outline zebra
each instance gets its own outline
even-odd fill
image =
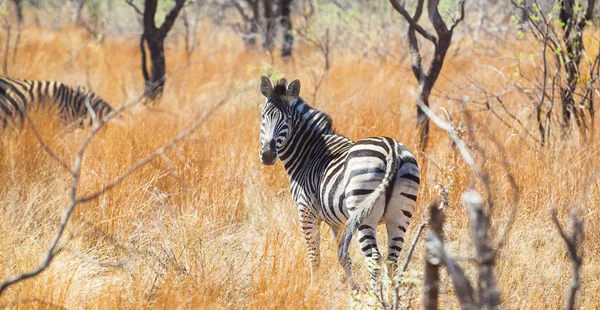
[[[388,137],[374,137],[360,140],[355,142],[337,133],[333,128],[331,117],[324,112],[311,107],[300,96],[300,81],[296,79],[289,83],[283,78],[274,86],[270,79],[262,75],[259,92],[267,99],[262,111],[262,120],[260,130],[260,161],[266,165],[273,165],[279,157],[291,180],[291,195],[299,214],[299,221],[306,243],[311,269],[311,280],[320,263],[319,237],[322,220],[329,225],[336,240],[345,227],[341,241],[338,245],[338,259],[344,270],[348,283],[354,289],[358,288],[352,277],[348,248],[354,232],[358,230],[358,241],[370,273],[371,289],[375,288],[381,269],[381,257],[376,240],[376,228],[379,223],[385,223],[388,235],[388,245],[387,264],[390,277],[397,268],[397,261],[404,242],[404,236],[416,204],[420,181],[419,167],[415,158],[406,146]]]
[[[60,115],[63,120],[68,123],[79,121],[82,127],[85,122],[85,118],[89,116],[86,101],[90,104],[95,115],[100,120],[114,109],[108,103],[94,93],[80,86],[73,87],[57,81],[42,81],[22,79],[5,76],[0,76],[0,120],[2,128],[6,128],[9,122],[16,124],[24,124],[25,114],[37,103],[43,107],[48,101],[57,104],[57,108]],[[90,116],[89,123],[91,124],[93,120]]]

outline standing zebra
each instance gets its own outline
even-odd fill
[[[25,114],[29,110],[36,104],[44,106],[46,102],[51,102],[57,105],[58,111],[61,117],[67,122],[81,121],[81,125],[83,125],[83,119],[88,116],[88,110],[85,102],[88,101],[99,120],[113,110],[111,106],[93,92],[79,86],[75,87],[69,86],[60,82],[52,81],[42,81],[19,79],[0,75],[0,120],[2,128],[6,128],[8,122],[11,122],[24,124]],[[90,117],[90,125],[92,120]]]
[[[288,84],[282,79],[274,86],[268,77],[262,75],[260,89],[267,100],[262,112],[260,134],[260,160],[267,165],[273,165],[278,156],[290,176],[292,198],[298,209],[301,228],[304,234],[313,274],[319,266],[319,233],[321,221],[325,221],[331,228],[335,237],[346,223],[346,228],[339,249],[338,257],[344,269],[350,286],[356,287],[352,277],[348,252],[349,242],[357,229],[360,247],[365,257],[371,280],[371,288],[375,286],[380,272],[381,256],[376,243],[376,227],[380,222],[386,225],[388,236],[388,249],[387,262],[391,272],[395,271],[399,254],[404,242],[404,235],[415,207],[419,185],[419,169],[415,158],[405,146],[388,137],[374,137],[353,142],[333,131],[331,118],[325,113],[311,107],[299,96],[301,83],[297,79]]]

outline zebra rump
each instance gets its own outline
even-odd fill
[[[386,192],[391,182],[394,178],[397,172],[395,156],[391,152],[386,155],[386,169],[383,180],[380,184],[356,209],[361,211],[352,214],[347,222],[345,232],[339,248],[338,259],[340,262],[348,255],[348,251],[351,240],[354,233],[358,228],[363,220],[370,214],[376,201],[381,197],[385,197],[382,194]]]

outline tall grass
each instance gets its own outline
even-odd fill
[[[120,186],[96,200],[78,207],[63,244],[102,262],[131,257],[122,268],[106,268],[64,253],[56,258],[49,269],[37,277],[13,286],[0,299],[0,304],[20,308],[47,308],[55,305],[70,308],[242,308],[261,309],[302,308],[347,309],[350,298],[342,271],[335,259],[336,245],[328,228],[323,224],[322,267],[312,279],[295,208],[289,196],[289,182],[282,166],[264,167],[258,160],[258,131],[260,122],[258,78],[268,66],[289,78],[300,78],[304,97],[312,91],[312,70],[321,66],[317,53],[302,45],[293,62],[270,61],[268,54],[244,50],[241,40],[225,30],[205,25],[199,48],[188,61],[180,40],[172,39],[167,48],[168,68],[177,70],[169,79],[160,104],[131,110],[117,123],[107,125],[94,140],[84,159],[81,193],[89,193],[104,185],[199,118],[209,107],[247,79],[256,78],[257,86],[235,97],[200,130],[162,158],[136,172]],[[490,172],[494,193],[493,229],[502,228],[510,216],[510,192],[501,158],[490,136],[504,147],[522,196],[514,226],[498,258],[496,270],[505,308],[554,308],[564,302],[571,272],[568,254],[551,222],[549,208],[556,205],[563,220],[577,202],[586,185],[588,203],[582,206],[586,235],[581,306],[592,309],[600,304],[599,221],[600,185],[585,183],[598,167],[599,145],[560,144],[541,150],[519,132],[509,129],[485,113],[473,112],[472,128],[488,159],[482,166]],[[30,127],[21,131],[7,130],[0,141],[0,280],[36,267],[57,227],[61,212],[67,207],[70,178],[40,147]],[[340,52],[333,54],[333,64],[314,105],[330,113],[339,132],[353,139],[378,135],[391,136],[414,150],[417,142],[414,124],[414,81],[408,62],[379,59],[364,60],[350,53]],[[114,106],[122,105],[143,91],[136,37],[107,37],[102,41],[81,45],[89,39],[83,30],[67,27],[59,31],[25,28],[16,64],[10,66],[10,75],[33,79],[57,79],[69,84],[87,84]],[[427,202],[437,195],[435,184],[452,182],[445,229],[448,250],[466,258],[474,254],[470,243],[468,219],[459,199],[466,186],[476,184],[462,160],[455,160],[448,136],[434,128],[427,153],[428,167],[409,237],[422,220]],[[493,88],[498,77],[476,65],[481,63],[499,67],[509,76],[516,68],[510,60],[520,45],[506,42],[498,52],[503,56],[472,53],[465,42],[458,53],[450,53],[437,88],[447,93],[462,91],[456,88],[465,77],[486,82]],[[41,111],[31,116],[48,145],[70,164],[86,133],[83,129],[65,131],[58,120]],[[353,244],[351,251],[358,280],[365,283],[367,276],[361,252]],[[449,279],[443,275],[442,308],[457,308]],[[410,270],[423,270],[424,248],[419,244]],[[438,96],[433,102],[459,114],[456,105]],[[513,108],[528,106],[517,100],[506,103]],[[467,274],[474,277],[474,269],[467,266]],[[419,308],[420,301],[413,298],[412,305]]]

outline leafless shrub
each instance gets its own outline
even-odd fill
[[[559,121],[561,128],[561,136],[563,140],[569,139],[573,118],[578,128],[581,140],[586,141],[594,130],[594,116],[595,112],[593,98],[596,83],[600,78],[600,53],[594,56],[587,54],[583,40],[583,32],[592,18],[595,0],[585,0],[585,6],[574,0],[556,1],[554,8],[547,13],[543,11],[537,0],[528,3],[512,0],[513,5],[520,10],[521,14],[525,17],[532,34],[541,47],[542,62],[540,72],[541,77],[521,77],[527,81],[530,86],[518,86],[534,105],[542,147],[546,144],[550,135],[555,103],[560,102],[561,116]],[[586,60],[587,67],[581,64],[582,59]],[[589,115],[585,115],[586,109]]]

